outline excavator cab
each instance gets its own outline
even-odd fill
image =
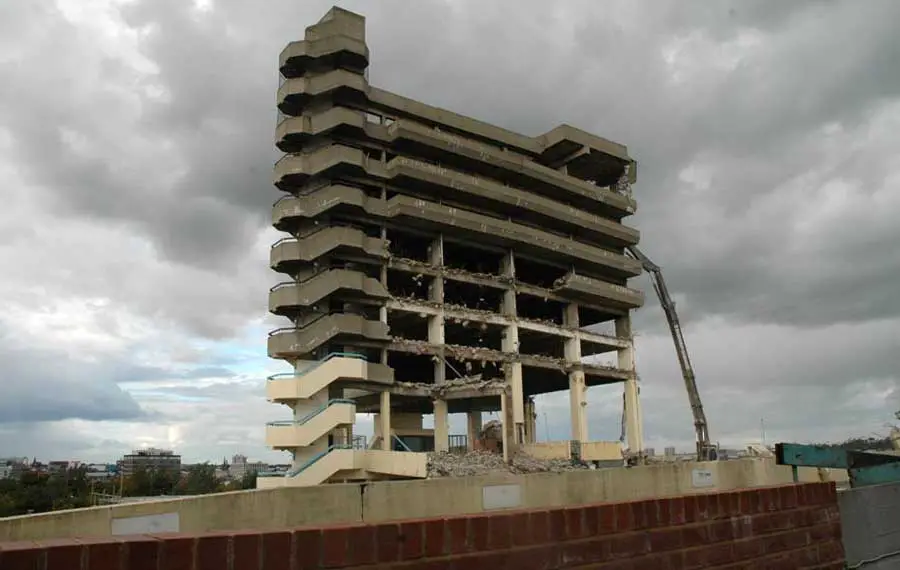
[[[716,445],[706,445],[698,444],[698,461],[718,461],[719,451]]]

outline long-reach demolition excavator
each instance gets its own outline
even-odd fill
[[[707,422],[693,370],[674,303],[669,293],[660,267],[654,263],[635,246],[630,246],[626,249],[632,257],[640,262],[650,277],[654,289],[665,314],[674,344],[692,411],[696,436],[697,457],[699,461],[715,461],[718,457],[717,449],[710,441]]]

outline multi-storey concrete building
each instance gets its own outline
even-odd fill
[[[276,145],[286,154],[275,164],[275,185],[286,194],[274,205],[274,227],[289,234],[271,248],[271,268],[289,278],[271,289],[268,309],[291,320],[291,326],[273,331],[268,340],[269,356],[293,363],[295,372],[271,378],[267,384],[268,399],[291,406],[295,419],[268,425],[267,444],[294,452],[294,463],[288,477],[260,479],[260,486],[299,485],[374,476],[424,477],[425,457],[396,440],[398,428],[409,438],[430,438],[431,444],[417,441],[416,449],[448,449],[448,413],[468,413],[468,445],[473,447],[484,411],[499,411],[503,422],[503,453],[522,449],[548,454],[536,444],[534,395],[569,391],[572,439],[584,455],[590,448],[585,395],[587,387],[624,382],[629,449],[641,449],[640,417],[629,312],[643,304],[643,294],[627,285],[641,270],[640,263],[625,255],[625,248],[638,242],[639,232],[621,222],[636,210],[629,190],[637,170],[625,147],[565,125],[531,138],[374,87],[368,81],[369,58],[363,17],[334,7],[320,22],[306,29],[305,39],[289,44],[281,54]],[[376,436],[367,450],[352,449],[352,429],[357,412],[376,412]],[[585,357],[615,352],[614,364],[601,364]],[[422,429],[421,416],[434,413],[434,431]]]
[[[175,476],[179,475],[181,468],[181,456],[169,450],[154,448],[134,450],[131,454],[124,455],[120,462],[121,474],[126,477],[130,477],[139,471],[148,471],[165,472]]]
[[[235,454],[231,462],[228,467],[228,473],[229,477],[235,480],[239,480],[246,476],[247,474],[265,472],[269,470],[269,464],[259,461],[248,461],[247,457],[241,454]]]

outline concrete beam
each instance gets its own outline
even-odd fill
[[[640,307],[643,303],[643,293],[637,290],[612,284],[597,280],[591,280],[591,290],[570,288],[569,282],[562,283],[559,290],[549,289],[514,281],[506,277],[471,273],[464,270],[444,267],[435,267],[420,261],[393,257],[387,262],[390,269],[429,276],[443,275],[444,279],[457,281],[502,290],[513,290],[518,294],[528,295],[533,297],[565,303],[578,302],[580,306],[613,315],[627,314],[627,309],[600,303],[596,299],[607,298],[612,299],[621,297],[621,301],[628,306]],[[572,290],[572,296],[566,293]]]
[[[268,353],[270,357],[288,359],[305,359],[317,348],[333,338],[340,336],[348,336],[375,341],[386,341],[390,339],[387,325],[379,321],[370,321],[359,315],[346,313],[342,313],[326,315],[301,328],[286,328],[273,331],[268,338]]]
[[[487,311],[443,305],[443,308],[433,303],[409,299],[395,299],[387,300],[386,305],[390,310],[433,316],[443,313],[445,319],[451,319],[489,324],[507,328],[514,325],[519,329],[523,329],[539,333],[572,339],[577,337],[584,341],[612,350],[625,347],[630,344],[628,340],[612,336],[595,333],[581,329],[532,321],[515,316],[511,317]]]
[[[610,382],[625,381],[629,374],[614,367],[578,362],[567,362],[566,360],[536,355],[520,354],[509,354],[494,350],[476,347],[453,345],[434,346],[425,341],[395,339],[387,345],[388,350],[416,354],[439,355],[442,348],[444,354],[459,359],[482,360],[494,362],[520,362],[525,366],[555,370],[562,372],[568,372],[572,370],[579,370],[593,375],[609,377]],[[373,346],[360,340],[357,344],[364,346]]]

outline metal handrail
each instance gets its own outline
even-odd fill
[[[340,311],[329,311],[322,314],[302,326],[284,327],[272,330],[268,334],[269,338],[278,334],[290,331],[302,331],[307,329],[319,321],[330,316],[335,315],[348,314]]]
[[[332,224],[317,227],[312,231],[299,237],[291,236],[285,237],[280,239],[271,245],[269,249],[273,249],[283,243],[290,242],[297,242],[312,236],[327,229],[336,228],[344,228],[357,229],[363,231],[365,230],[360,224],[344,223],[330,223]]]
[[[288,237],[285,237],[280,239],[274,243],[270,246],[270,250],[275,248],[283,243],[291,242],[295,242],[299,241],[298,239],[292,236]]]
[[[289,286],[293,286],[302,285],[306,283],[327,272],[331,271],[332,267],[328,267],[316,272],[300,280],[287,281],[281,282],[271,287],[269,291],[272,292],[279,289]]]
[[[391,436],[393,440],[396,440],[407,452],[411,452],[412,451],[396,434],[392,434]]]
[[[317,149],[311,152],[303,153],[296,152],[292,153],[286,153],[273,163],[273,168],[277,169],[277,168],[283,161],[299,157],[307,157],[317,153],[322,149]],[[299,117],[303,115],[293,115],[295,116],[288,115],[294,117]],[[277,124],[276,127],[277,130]]]
[[[306,282],[306,280],[301,281],[287,281],[278,283],[269,289],[270,293],[274,292],[283,288],[290,286],[298,285],[302,284]],[[314,274],[318,275],[319,273]]]
[[[325,411],[333,405],[342,404],[349,404],[355,406],[356,402],[350,399],[331,399],[323,406],[312,411],[302,418],[295,420],[287,420],[268,422],[266,426],[297,426],[304,425],[312,419]]]
[[[270,288],[269,291],[272,292],[286,287],[303,285],[324,274],[333,271],[348,271],[347,267],[335,264],[336,265],[330,265],[320,266],[319,270],[312,274],[302,279],[298,280],[286,281],[280,282]]]
[[[273,208],[283,201],[301,198],[313,195],[316,191],[331,185],[329,184],[323,185],[311,188],[306,188],[299,190],[292,190],[288,191],[273,202]]]
[[[273,168],[277,168],[279,164],[281,164],[283,161],[296,156],[303,156],[295,153],[286,153],[273,164]]]
[[[324,451],[318,454],[296,469],[286,473],[284,477],[294,477],[298,475],[318,461],[333,451],[343,449],[352,449],[352,444],[336,444],[331,446],[330,446]]]
[[[272,286],[269,291],[273,292],[279,289],[291,286],[303,285],[326,273],[333,271],[345,271],[349,270],[347,266],[335,262],[319,266],[319,270],[306,277],[298,280],[284,281]]]
[[[268,381],[278,380],[288,378],[298,378],[307,374],[327,362],[333,358],[351,358],[365,361],[368,359],[364,354],[352,352],[331,352],[322,359],[311,363],[300,370],[295,370],[294,372],[274,374],[267,378]]]
[[[262,471],[257,473],[257,477],[284,477],[287,472],[283,471]]]

